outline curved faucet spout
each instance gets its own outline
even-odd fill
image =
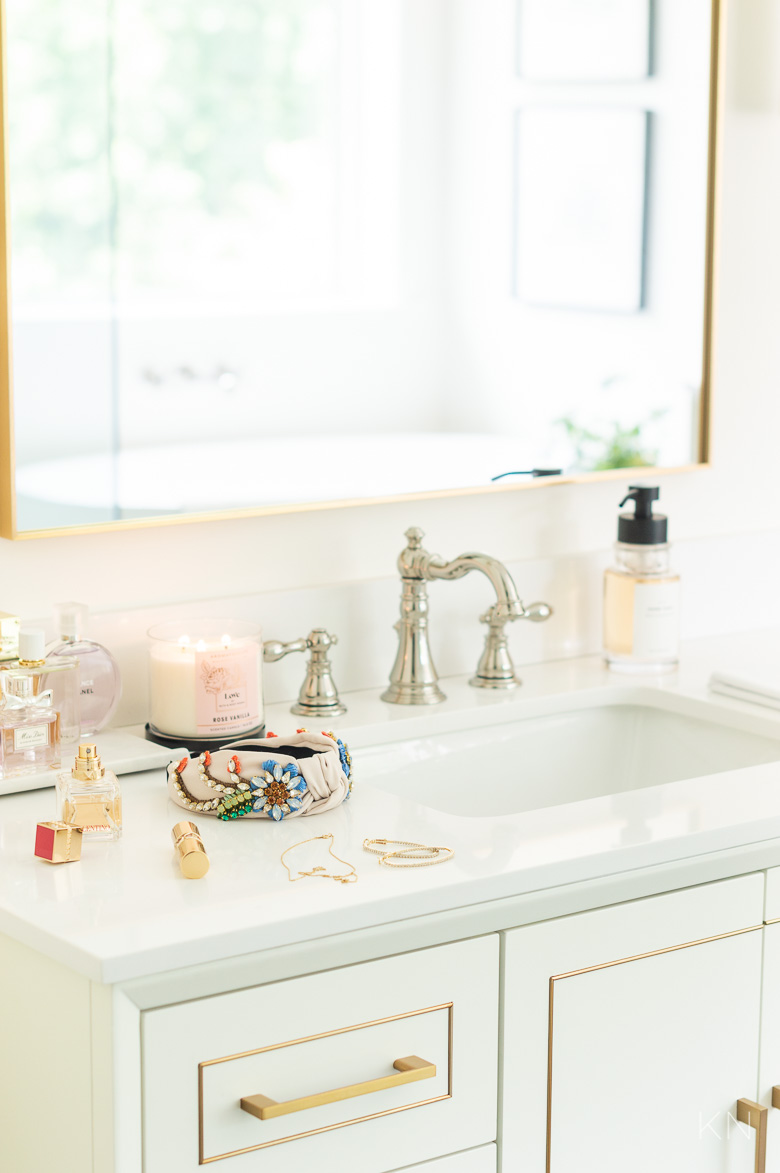
[[[496,618],[505,621],[523,616],[524,608],[519,598],[514,581],[505,566],[495,558],[479,553],[465,553],[446,563],[435,555],[429,558],[425,567],[425,576],[430,579],[443,579],[448,580],[459,579],[471,571],[478,570],[488,578],[493,586],[496,594]]]
[[[475,687],[509,689],[520,685],[508,650],[505,628],[507,622],[518,619],[546,620],[553,612],[547,603],[534,603],[525,608],[519,598],[515,584],[506,567],[496,559],[480,553],[466,553],[448,562],[422,548],[423,531],[415,526],[406,531],[407,544],[399,556],[397,565],[402,579],[401,613],[396,628],[399,635],[398,653],[390,675],[390,685],[381,696],[383,700],[397,704],[433,704],[446,699],[439,685],[428,642],[428,608],[427,581],[439,579],[450,580],[458,579],[476,569],[488,578],[494,588],[496,600],[481,618],[488,628],[484,650],[470,684]]]

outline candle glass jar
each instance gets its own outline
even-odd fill
[[[154,740],[174,746],[184,745],[191,750],[213,748],[247,736],[262,735],[264,730],[262,684],[262,643],[260,626],[247,621],[204,619],[167,622],[150,628],[149,681],[150,700],[148,734]]]

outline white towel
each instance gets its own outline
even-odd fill
[[[760,670],[754,673],[749,670],[725,671],[714,671],[709,682],[709,689],[716,693],[751,703],[780,710],[780,667],[776,677],[766,676],[766,670]]]

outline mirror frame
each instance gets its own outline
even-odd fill
[[[522,483],[433,490],[377,497],[239,508],[121,520],[39,530],[18,530],[16,523],[16,510],[10,269],[10,216],[8,182],[7,76],[6,59],[7,45],[5,0],[0,0],[0,537],[13,540],[74,535],[223,520],[450,497],[509,493],[556,485],[625,479],[627,469],[621,469],[534,479]],[[642,478],[687,472],[709,465],[713,368],[713,341],[715,310],[716,247],[719,207],[719,174],[722,134],[724,31],[723,0],[711,0],[710,75],[708,102],[708,142],[706,192],[704,299],[698,462],[667,468],[648,467],[642,470]]]

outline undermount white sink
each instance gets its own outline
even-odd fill
[[[379,789],[441,812],[470,818],[508,815],[780,761],[780,725],[765,736],[739,728],[739,718],[728,724],[729,716],[717,709],[707,717],[684,714],[659,703],[598,701],[584,708],[564,697],[560,711],[360,749],[360,778]],[[707,704],[698,706],[709,715]]]

